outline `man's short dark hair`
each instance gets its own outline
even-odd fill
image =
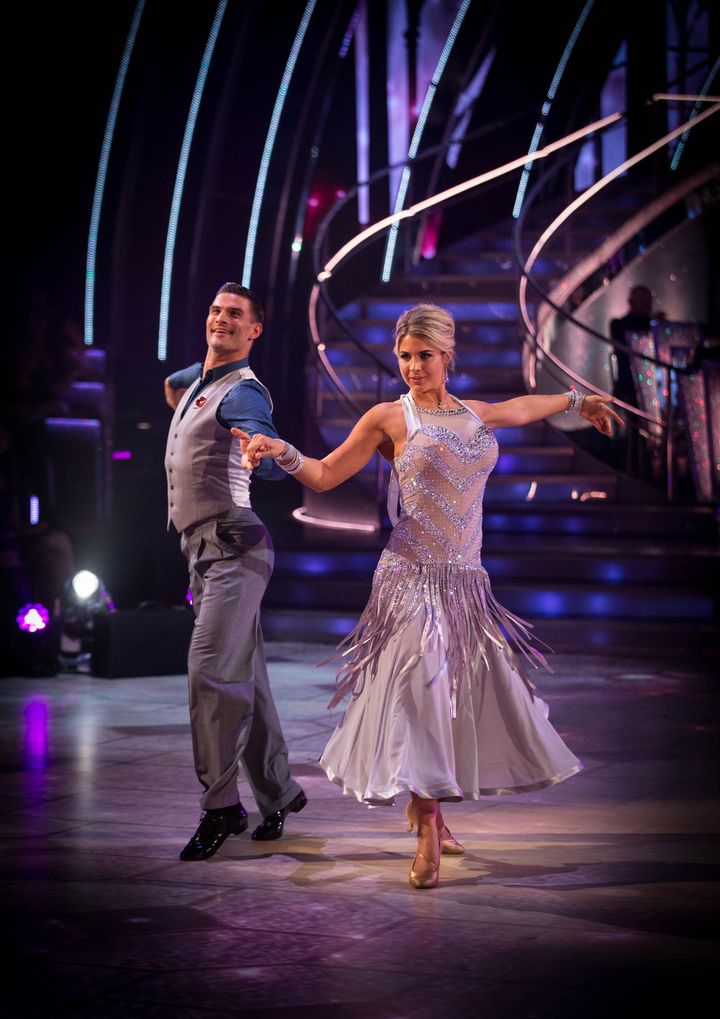
[[[233,282],[226,282],[218,289],[217,294],[224,293],[230,293],[247,299],[251,306],[254,320],[260,324],[264,324],[264,311],[263,306],[259,298],[248,288],[240,284]]]

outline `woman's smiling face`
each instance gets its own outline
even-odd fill
[[[412,393],[436,392],[442,390],[446,378],[449,355],[441,352],[425,340],[409,334],[400,342],[397,355],[400,372]]]

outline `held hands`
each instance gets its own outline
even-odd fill
[[[281,440],[268,437],[259,433],[252,436],[240,429],[233,427],[230,432],[240,439],[242,455],[241,465],[248,469],[255,469],[263,459],[269,457],[278,457],[286,447],[286,443]]]
[[[588,421],[599,431],[603,434],[610,437],[613,433],[613,421],[622,424],[622,419],[611,406],[611,398],[594,395],[585,395],[580,411],[580,416]]]

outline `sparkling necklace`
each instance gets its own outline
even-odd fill
[[[451,416],[463,414],[467,412],[466,407],[459,405],[454,408],[448,409],[443,408],[433,409],[426,408],[419,406],[412,395],[411,399],[417,410],[422,413],[426,414],[442,416]],[[457,404],[459,404],[455,397],[452,396],[448,397]]]

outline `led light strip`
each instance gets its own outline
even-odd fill
[[[358,531],[370,533],[377,531],[379,529],[379,525],[349,522],[335,519],[321,518],[315,516],[311,514],[303,507],[298,507],[292,511],[292,517],[303,523],[334,530]]]
[[[718,58],[707,77],[705,82],[702,87],[699,96],[682,98],[695,98],[695,104],[691,113],[690,120],[694,120],[701,107],[702,102],[708,101],[707,93],[720,69],[720,58]],[[690,128],[688,128],[682,136],[673,155],[670,168],[673,172],[676,170],[690,135]],[[717,100],[719,97],[712,97]]]
[[[158,361],[165,361],[167,357],[167,337],[174,252],[179,216],[192,141],[204,89],[214,49],[227,5],[227,0],[220,0],[210,31],[203,55],[191,102],[179,159],[168,224],[162,278],[157,355]]]
[[[573,49],[576,42],[593,5],[594,0],[587,1],[569,38],[557,67],[541,111],[542,120],[536,124],[528,153],[528,157],[532,155],[536,150],[543,132],[546,119],[549,113],[558,88]],[[519,183],[512,214],[516,220],[520,214],[529,179],[532,164],[529,160],[524,169]]]
[[[84,313],[84,343],[89,346],[94,343],[94,299],[98,234],[100,217],[111,149],[118,112],[127,72],[146,0],[138,0],[121,59],[109,109],[99,160],[89,228],[86,264]]]
[[[416,157],[425,126],[435,94],[463,20],[472,0],[463,0],[454,20],[427,90],[415,127],[408,151],[408,159],[412,161]],[[381,277],[383,282],[389,282],[391,273],[399,226],[397,221],[392,226],[388,235]],[[399,213],[403,208],[412,171],[406,166],[403,171],[395,202],[394,214]]]
[[[277,134],[279,123],[298,56],[312,14],[317,0],[310,0],[307,4],[294,40],[276,98],[261,159],[250,216],[241,284],[249,288],[251,279],[253,261],[260,215],[271,157]]]
[[[412,218],[420,212],[433,207],[489,181],[509,173],[523,166],[528,159],[527,154],[516,159],[447,189],[419,202],[407,209],[387,216],[360,232],[343,245],[327,262],[317,277],[318,282],[324,282],[331,277],[334,269],[358,246],[401,219]],[[618,112],[607,116],[584,127],[538,150],[529,157],[530,162],[540,160],[573,143],[622,119],[622,114]]]

